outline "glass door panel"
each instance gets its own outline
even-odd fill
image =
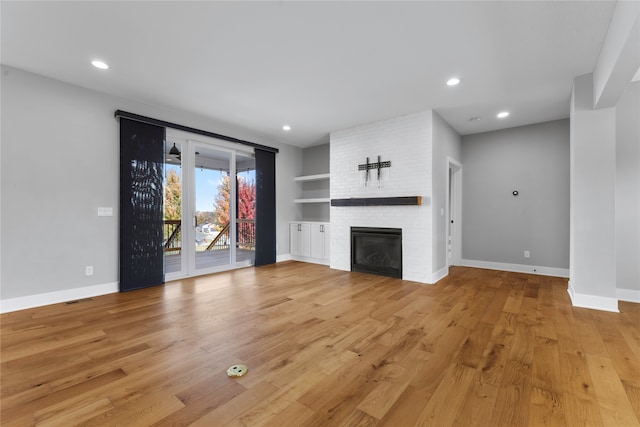
[[[164,204],[164,223],[163,227],[165,270],[165,275],[180,275],[185,270],[185,264],[183,261],[183,236],[184,236],[182,223],[183,213],[182,193],[183,189],[182,158],[183,144],[180,142],[171,142],[166,144],[165,151],[165,172],[163,184]]]
[[[194,144],[194,168],[195,210],[192,224],[194,228],[193,257],[195,273],[200,274],[208,270],[215,271],[234,263],[233,256],[234,232],[235,224],[231,220],[235,214],[235,207],[233,203],[235,188],[235,183],[230,178],[235,171],[231,168],[233,153],[216,149],[206,145]]]
[[[255,175],[255,158],[239,154],[236,154],[236,179],[237,197],[236,202],[237,206],[236,227],[236,262],[248,265],[253,265],[255,257],[255,200],[256,196]]]

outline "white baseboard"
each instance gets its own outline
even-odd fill
[[[434,284],[445,277],[448,276],[449,272],[449,267],[445,267],[433,273],[432,278],[432,283]]]
[[[573,283],[570,279],[567,290],[573,306],[611,312],[619,312],[618,307],[618,299],[614,298],[583,294],[579,294],[575,292],[575,288]]]
[[[463,259],[462,262],[462,266],[488,269],[514,272],[559,277],[569,278],[569,269],[528,265],[492,262]]]
[[[280,255],[277,255],[276,259],[276,263],[281,262],[288,261],[292,260],[291,254],[284,254]]]
[[[618,300],[623,301],[636,303],[640,303],[640,290],[625,289],[621,288],[617,288],[616,293]]]
[[[110,283],[64,290],[15,298],[0,300],[0,313],[4,313],[48,305],[85,298],[93,297],[118,292],[119,290],[118,282]]]
[[[290,259],[297,261],[311,263],[325,265],[329,266],[331,262],[327,259],[319,259],[315,258],[298,256],[292,256],[294,255],[290,256]]]

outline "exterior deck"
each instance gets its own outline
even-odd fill
[[[225,248],[223,249],[219,249],[204,251],[200,251],[196,252],[196,269],[200,270],[217,266],[225,265],[230,263],[230,248]],[[180,271],[181,263],[181,257],[180,253],[168,254],[165,254],[165,273],[172,273]],[[238,262],[250,260],[253,261],[255,257],[255,250],[249,249],[236,249],[236,261]]]

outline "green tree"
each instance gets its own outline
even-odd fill
[[[216,221],[216,217],[215,212],[207,211],[198,211],[196,212],[197,224],[199,225],[211,223],[215,223]]]

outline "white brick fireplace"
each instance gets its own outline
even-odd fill
[[[374,123],[332,133],[330,149],[330,199],[369,197],[387,197],[422,196],[422,206],[382,206],[330,207],[331,234],[330,263],[331,268],[350,271],[351,252],[350,227],[377,227],[402,229],[403,279],[425,283],[432,283],[432,160],[432,110]],[[358,165],[365,163],[368,156],[370,162],[377,162],[379,155],[382,162],[390,161],[392,167],[381,169],[381,179],[378,183],[376,169],[369,172],[369,184],[365,186],[364,172],[358,170]]]

